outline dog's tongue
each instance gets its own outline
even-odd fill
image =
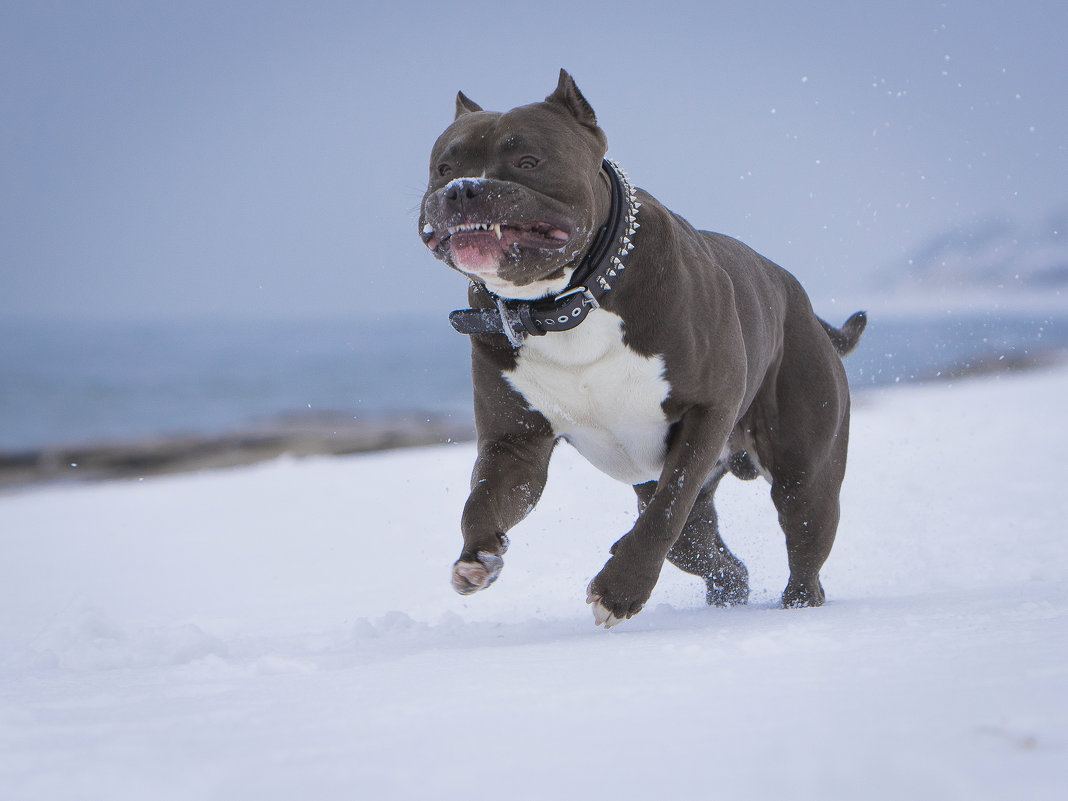
[[[499,240],[495,232],[483,230],[457,231],[450,239],[451,252],[454,263],[464,271],[476,273],[494,272],[500,265],[506,248],[510,248],[515,238],[504,236]]]

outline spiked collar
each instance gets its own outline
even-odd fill
[[[509,300],[499,297],[480,284],[472,283],[474,291],[488,295],[495,303],[495,308],[456,310],[449,315],[454,329],[463,334],[504,334],[514,348],[520,348],[526,336],[541,336],[553,331],[571,330],[581,324],[591,310],[599,308],[601,299],[607,294],[624,271],[626,259],[633,247],[632,239],[640,226],[636,219],[640,204],[636,199],[634,190],[622,168],[606,158],[602,164],[611,182],[611,205],[607,222],[598,232],[593,242],[563,291],[553,297],[532,301]]]

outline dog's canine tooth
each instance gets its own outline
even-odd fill
[[[498,240],[502,240],[502,227],[500,223],[497,223],[491,226]]]

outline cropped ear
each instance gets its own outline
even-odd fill
[[[455,120],[466,114],[476,112],[483,111],[482,107],[472,101],[461,92],[457,93],[456,104]]]
[[[566,70],[561,69],[557,89],[546,98],[546,102],[560,104],[570,112],[581,124],[593,128],[597,128],[597,122],[594,110],[579,90],[570,74]]]

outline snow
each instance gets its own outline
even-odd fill
[[[725,481],[719,496],[725,539],[749,567],[753,593],[748,608],[705,609],[701,583],[667,566],[645,612],[608,632],[594,628],[584,589],[635,514],[631,491],[596,472],[564,445],[558,450],[540,507],[514,532],[499,582],[483,593],[460,598],[448,582],[473,448],[457,445],[360,457],[279,461],[241,469],[116,483],[61,486],[0,494],[0,787],[9,799],[395,799],[466,796],[520,798],[1060,799],[1068,772],[1068,560],[1063,458],[1068,438],[1062,419],[1068,367],[1051,371],[866,393],[856,403],[840,537],[823,575],[829,601],[822,609],[780,610],[775,605],[786,579],[785,552],[764,481]]]

